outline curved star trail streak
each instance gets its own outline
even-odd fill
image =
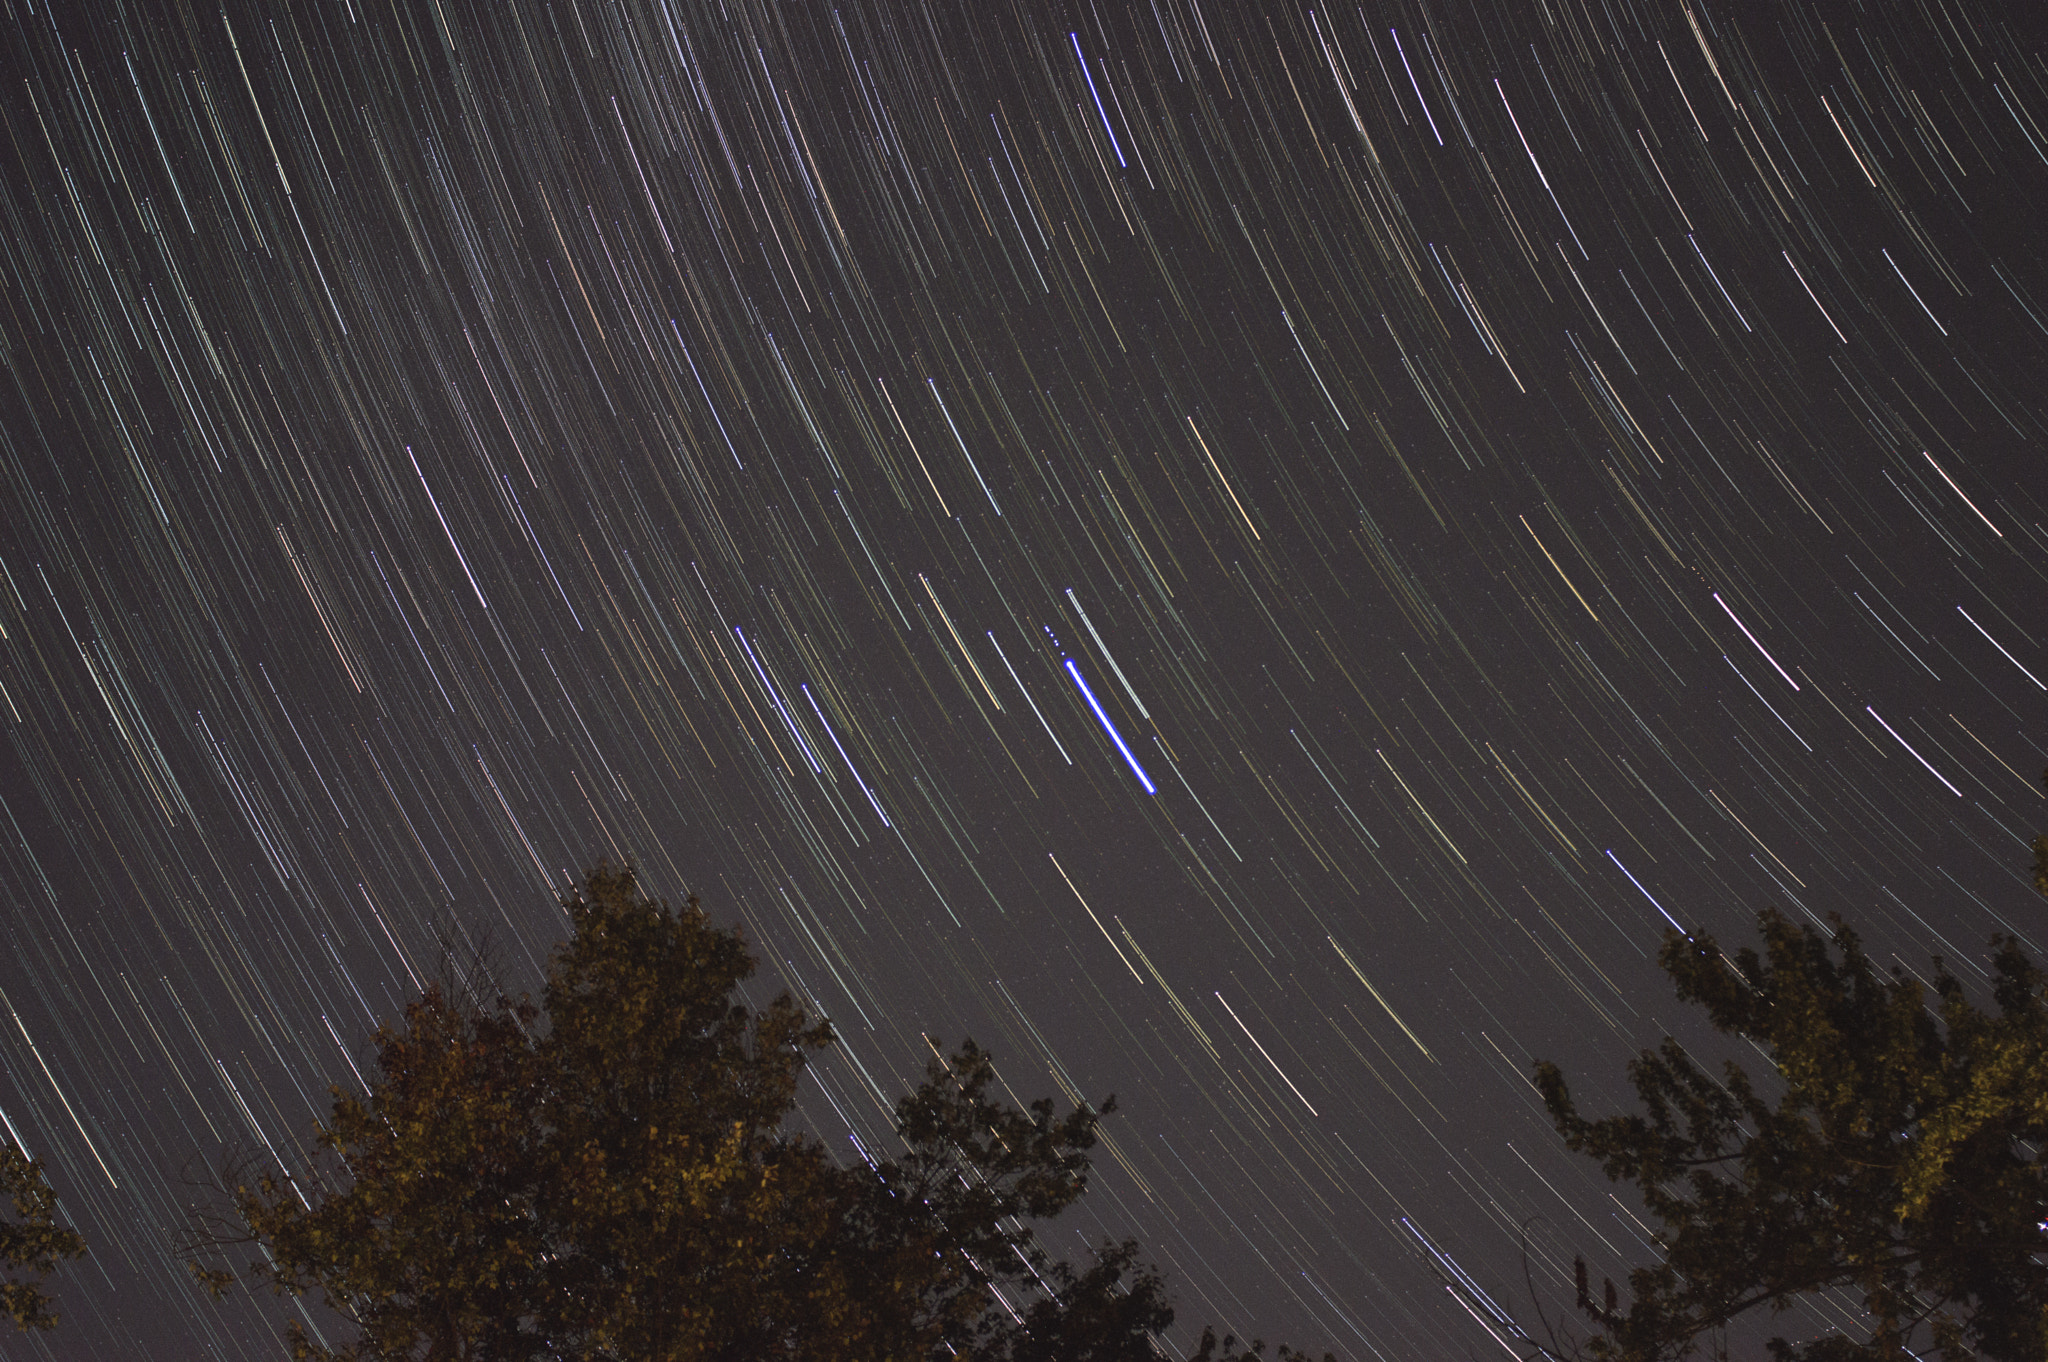
[[[1627,1208],[1559,1148],[1526,1078],[1532,1054],[1560,1059],[1593,1109],[1618,1101],[1622,1060],[1671,1028],[1706,1047],[1653,968],[1664,919],[1731,938],[1767,903],[1816,920],[1837,909],[1909,969],[1938,949],[1973,979],[1990,932],[2045,938],[2022,872],[2043,804],[2048,284],[2048,55],[2024,8],[1973,1],[1763,7],[1642,0],[1252,6],[1182,0],[1097,5],[466,0],[67,7],[8,0],[0,97],[0,699],[1,1116],[52,1175],[93,1256],[62,1275],[62,1331],[8,1346],[21,1357],[271,1358],[288,1302],[202,1299],[174,1244],[195,1175],[237,1147],[300,1166],[310,1122],[448,946],[490,941],[519,987],[566,925],[550,898],[600,855],[745,924],[765,971],[839,1024],[804,1111],[850,1160],[887,1141],[888,1109],[939,1035],[992,1046],[1017,1093],[1119,1094],[1097,1190],[1053,1247],[1134,1233],[1178,1285],[1183,1346],[1204,1321],[1362,1358],[1485,1356],[1530,1321],[1521,1257],[1556,1306],[1575,1250],[1613,1276],[1643,1250]]]

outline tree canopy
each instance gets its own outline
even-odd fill
[[[335,1088],[331,1116],[317,1127],[316,1176],[231,1179],[232,1216],[206,1238],[215,1250],[253,1241],[265,1251],[244,1269],[192,1266],[218,1292],[241,1278],[297,1295],[316,1291],[359,1335],[332,1346],[291,1325],[292,1354],[299,1359],[633,1359],[637,1362],[969,1358],[1001,1362],[1151,1362],[1155,1335],[1173,1320],[1162,1280],[1130,1242],[1103,1244],[1084,1266],[1053,1261],[1030,1230],[1083,1196],[1098,1122],[1114,1101],[1061,1114],[1049,1099],[1019,1110],[998,1097],[993,1060],[970,1041],[929,1063],[925,1081],[896,1107],[902,1153],[844,1167],[788,1121],[808,1058],[832,1042],[831,1030],[786,995],[754,1010],[736,992],[755,966],[738,932],[713,925],[694,896],[679,911],[642,895],[631,872],[596,871],[566,901],[574,932],[552,957],[540,1002],[479,997],[447,982],[432,986],[375,1036],[375,1069],[362,1096]]]
[[[1648,1362],[1714,1352],[1732,1320],[1760,1307],[1783,1312],[1804,1298],[1840,1292],[1862,1308],[1859,1331],[1768,1344],[1780,1362],[1893,1362],[1911,1357],[2037,1362],[2048,1355],[2048,1189],[2048,1019],[2043,972],[2010,937],[1991,940],[1991,1010],[1981,1010],[1937,960],[1929,988],[1898,968],[1882,972],[1838,916],[1826,932],[1767,910],[1758,918],[1764,947],[1725,954],[1711,936],[1668,933],[1659,959],[1683,1001],[1701,1006],[1716,1030],[1754,1042],[1769,1060],[1775,1105],[1737,1062],[1710,1072],[1674,1038],[1640,1054],[1628,1070],[1643,1110],[1592,1121],[1580,1115],[1558,1066],[1539,1061],[1535,1078],[1567,1146],[1598,1160],[1611,1180],[1632,1183],[1655,1222],[1662,1261],[1630,1272],[1625,1301],[1610,1281],[1597,1302],[1578,1263],[1578,1306],[1598,1330],[1585,1348],[1593,1358]]]
[[[81,1235],[56,1224],[56,1198],[40,1163],[31,1159],[11,1138],[0,1136],[0,1195],[12,1205],[12,1219],[0,1218],[0,1303],[0,1315],[23,1329],[49,1329],[59,1321],[51,1309],[52,1299],[42,1288],[42,1279],[57,1268],[59,1258],[78,1258],[87,1251]]]

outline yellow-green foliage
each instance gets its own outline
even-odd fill
[[[1759,917],[1764,947],[1725,955],[1711,938],[1669,934],[1660,959],[1682,999],[1702,1006],[1717,1030],[1749,1038],[1769,1056],[1782,1092],[1772,1106],[1737,1063],[1709,1074],[1675,1040],[1640,1055],[1629,1070],[1644,1112],[1592,1121],[1580,1116],[1555,1065],[1538,1064],[1537,1083],[1567,1145],[1599,1160],[1611,1179],[1633,1183],[1658,1226],[1663,1261],[1630,1273],[1628,1302],[1593,1303],[1581,1273],[1579,1306],[1599,1329],[1585,1349],[1592,1357],[1647,1362],[1711,1351],[1729,1322],[1758,1305],[1782,1311],[1800,1296],[1847,1288],[1867,1312],[1869,1336],[1771,1342],[1773,1357],[1811,1362],[1900,1362],[1909,1357],[2034,1362],[2048,1356],[2048,1173],[2040,1159],[2048,1141],[2048,1024],[2043,975],[2012,939],[1993,938],[1994,1012],[1973,1005],[1958,979],[1937,965],[1932,994],[1900,971],[1880,973],[1839,918],[1828,934],[1768,911]]]
[[[0,1317],[13,1321],[20,1329],[49,1329],[59,1320],[50,1310],[51,1299],[41,1288],[41,1278],[56,1269],[58,1259],[83,1256],[86,1244],[80,1235],[55,1224],[56,1199],[39,1162],[32,1161],[10,1140],[0,1135],[0,1195],[12,1204],[13,1220],[0,1220],[0,1269],[8,1273],[0,1282]]]
[[[901,1157],[842,1169],[815,1140],[784,1127],[808,1056],[831,1042],[831,1031],[785,996],[756,1011],[737,998],[754,965],[738,933],[712,925],[694,898],[678,911],[640,895],[631,873],[597,871],[567,903],[574,934],[553,956],[540,1002],[462,1003],[433,987],[376,1036],[376,1072],[365,1095],[339,1091],[318,1135],[328,1181],[313,1187],[274,1173],[232,1190],[237,1220],[266,1251],[241,1274],[287,1293],[318,1292],[360,1329],[348,1346],[325,1350],[293,1326],[293,1356],[304,1359],[757,1359],[1094,1358],[1107,1362],[1151,1356],[1148,1334],[1171,1320],[1157,1275],[1136,1266],[1133,1245],[1107,1246],[1085,1273],[1049,1261],[1021,1222],[1057,1214],[1082,1194],[1098,1112],[1085,1108],[1058,1119],[1049,1101],[1022,1113],[990,1097],[993,1063],[969,1042],[898,1107]],[[1028,1330],[995,1306],[992,1288],[1027,1306]],[[208,1286],[224,1291],[238,1274],[194,1266]]]

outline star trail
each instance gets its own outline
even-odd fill
[[[889,1141],[890,1109],[937,1044],[976,1037],[1016,1098],[1117,1096],[1090,1197],[1050,1234],[1055,1252],[1134,1234],[1176,1287],[1179,1348],[1206,1322],[1360,1360],[1497,1356],[1569,1297],[1573,1253],[1615,1278],[1649,1254],[1634,1209],[1560,1146],[1528,1078],[1533,1056],[1558,1059],[1588,1112],[1623,1102],[1623,1062],[1670,1031],[1712,1049],[1653,963],[1669,925],[1744,940],[1756,909],[1849,917],[1880,961],[1978,979],[1992,932],[2048,939],[2024,872],[2045,803],[2048,317],[2048,45],[2030,8],[1964,0],[1734,6],[1722,0],[798,4],[739,0],[129,0],[80,7],[0,0],[0,813],[0,1111],[92,1248],[57,1276],[59,1331],[0,1344],[17,1357],[275,1358],[290,1301],[203,1296],[177,1243],[204,1178],[235,1150],[302,1168],[312,1122],[448,951],[490,950],[513,988],[532,988],[566,921],[554,898],[601,857],[744,928],[763,962],[757,1001],[789,988],[841,1037],[806,1082],[805,1119],[851,1163]]]

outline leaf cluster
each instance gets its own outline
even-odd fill
[[[1663,1261],[1630,1272],[1626,1309],[1610,1282],[1596,1303],[1580,1264],[1578,1306],[1598,1327],[1590,1355],[1625,1362],[1687,1357],[1751,1309],[1788,1310],[1799,1298],[1847,1289],[1863,1308],[1868,1336],[1769,1343],[1780,1362],[1889,1362],[1933,1350],[1946,1361],[2037,1362],[2048,1353],[2048,1238],[2042,1228],[2048,1180],[2039,1155],[2048,1141],[2048,1017],[2042,973],[2012,939],[1993,938],[1994,1011],[1980,1010],[1938,961],[1931,991],[1897,969],[1881,973],[1838,917],[1828,933],[1768,911],[1759,916],[1764,949],[1725,954],[1711,937],[1668,933],[1659,961],[1683,1001],[1701,1006],[1717,1031],[1752,1041],[1769,1059],[1778,1100],[1769,1102],[1739,1063],[1708,1071],[1673,1038],[1639,1055],[1628,1070],[1642,1110],[1592,1121],[1579,1114],[1559,1068],[1538,1063],[1536,1083],[1566,1145],[1599,1161],[1611,1180],[1632,1183],[1655,1222]]]
[[[1097,1121],[1114,1103],[1058,1115],[1050,1100],[1021,1111],[996,1097],[993,1060],[971,1042],[930,1065],[925,1082],[898,1105],[899,1157],[841,1168],[816,1140],[786,1125],[808,1057],[832,1042],[831,1030],[785,995],[759,1010],[737,1000],[755,965],[738,933],[712,925],[694,897],[678,911],[641,895],[631,874],[596,870],[566,903],[575,930],[552,958],[541,1002],[461,999],[453,988],[432,986],[376,1038],[375,1076],[362,1096],[335,1090],[331,1116],[318,1127],[319,1174],[297,1179],[281,1171],[233,1182],[231,1241],[258,1243],[264,1254],[242,1271],[194,1266],[216,1291],[242,1278],[293,1294],[316,1293],[359,1328],[351,1344],[329,1349],[292,1328],[293,1356],[334,1362],[382,1359],[905,1359],[963,1356],[1001,1362],[1134,1362],[1154,1356],[1150,1337],[1173,1319],[1162,1283],[1129,1243],[1104,1245],[1085,1269],[1049,1259],[1029,1225],[1057,1215],[1084,1194]]]
[[[21,1329],[49,1329],[59,1322],[50,1297],[42,1288],[41,1279],[56,1269],[59,1259],[81,1257],[87,1249],[81,1235],[56,1223],[56,1198],[41,1163],[30,1159],[12,1140],[0,1135],[0,1194],[12,1207],[12,1219],[0,1219],[0,1279],[0,1317],[10,1320]]]
[[[1048,1255],[1022,1228],[1023,1220],[1054,1218],[1085,1193],[1088,1157],[1100,1115],[1114,1109],[1113,1098],[1099,1110],[1082,1107],[1059,1119],[1049,1099],[1020,1112],[990,1093],[997,1076],[990,1056],[969,1040],[947,1061],[932,1059],[921,1087],[898,1104],[898,1132],[907,1148],[901,1157],[880,1162],[850,1209],[846,1225],[876,1288],[903,1313],[902,1323],[932,1349],[987,1347],[999,1329],[999,1312],[989,1311],[990,1291],[1014,1290],[1047,1268]]]
[[[1264,1362],[1266,1345],[1263,1340],[1254,1340],[1244,1346],[1234,1336],[1226,1335],[1219,1339],[1213,1328],[1205,1326],[1195,1353],[1190,1355],[1188,1362]],[[1272,1362],[1317,1362],[1311,1354],[1297,1350],[1285,1344],[1279,1344]],[[1321,1362],[1336,1362],[1333,1354],[1325,1353]]]

